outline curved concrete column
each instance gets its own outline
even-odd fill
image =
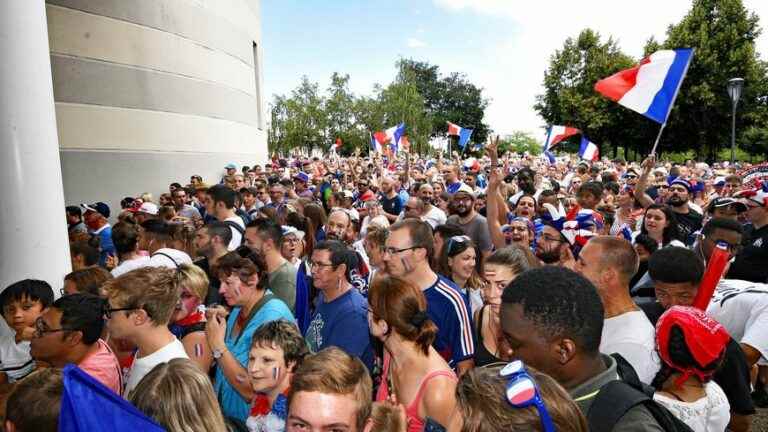
[[[0,4],[0,84],[0,207],[0,290],[11,283],[26,278],[42,279],[50,283],[56,295],[63,284],[63,276],[71,270],[54,104],[45,4],[43,0],[2,0]]]

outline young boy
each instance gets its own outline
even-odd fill
[[[0,384],[13,383],[23,378],[35,369],[35,364],[30,354],[30,341],[33,337],[35,332],[35,322],[52,303],[54,295],[51,287],[46,281],[26,279],[8,286],[0,295],[0,305],[4,319],[13,332],[0,338]]]
[[[103,287],[107,293],[108,303],[105,309],[105,316],[111,337],[124,338],[138,347],[127,375],[124,395],[128,395],[144,376],[152,370],[156,365],[167,362],[175,358],[188,358],[183,345],[167,328],[180,296],[180,289],[178,282],[177,270],[160,267],[144,267],[129,272],[107,282]]]

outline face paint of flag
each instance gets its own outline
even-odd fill
[[[276,367],[274,368],[273,369],[273,379],[276,380],[277,380],[280,374],[280,367]]]
[[[203,353],[203,348],[201,344],[198,343],[194,345],[194,352],[196,357],[202,357]]]
[[[247,379],[247,377],[243,374],[237,374],[235,378],[238,383],[244,383]]]
[[[535,395],[535,388],[533,382],[528,379],[522,379],[507,389],[507,397],[510,402],[515,405],[521,405],[533,399]]]

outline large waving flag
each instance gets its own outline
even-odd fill
[[[399,125],[391,127],[383,131],[375,132],[373,136],[380,145],[383,146],[387,144],[391,144],[394,148],[395,152],[400,143],[400,139],[405,133],[405,123],[400,123]]]
[[[595,85],[595,90],[606,97],[655,121],[662,124],[666,123],[668,116],[693,56],[693,49],[685,48],[681,49],[658,51],[643,59],[640,64],[630,69],[624,70],[599,81]]]
[[[376,152],[381,154],[382,150],[381,145],[377,139],[369,132],[370,138],[370,144],[371,150]]]
[[[61,402],[58,430],[70,432],[88,432],[99,431],[124,432],[132,431],[163,432],[164,429],[129,403],[75,365],[69,364],[63,370],[63,379],[64,389]]]
[[[448,135],[453,135],[459,137],[458,141],[458,145],[463,149],[465,148],[470,139],[474,129],[464,128],[455,124],[451,122],[447,122],[448,126]]]
[[[579,152],[579,156],[583,159],[593,161],[599,160],[599,149],[597,145],[588,140],[585,136],[582,136]]]
[[[543,150],[548,151],[549,150],[559,143],[571,136],[573,136],[582,133],[579,129],[567,126],[563,126],[553,125],[547,130],[547,134],[545,140]]]
[[[341,138],[336,138],[335,142],[331,145],[329,150],[332,152],[335,152],[339,150],[342,146],[342,142]]]

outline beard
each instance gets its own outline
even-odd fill
[[[682,206],[687,203],[687,200],[684,200],[678,196],[674,195],[667,199],[667,204],[674,207],[678,207]]]
[[[560,262],[560,247],[554,249],[548,250],[536,249],[536,257],[540,259],[543,263],[548,264],[554,264]]]

